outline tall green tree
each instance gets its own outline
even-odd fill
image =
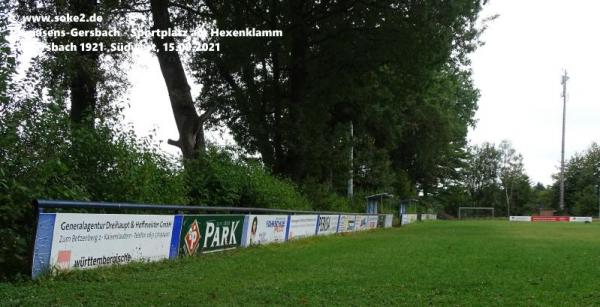
[[[466,167],[464,171],[464,180],[465,186],[469,192],[475,206],[495,206],[497,201],[498,181],[498,177],[500,166],[500,154],[493,144],[487,142],[480,145],[476,145],[469,148],[469,159]]]
[[[596,143],[592,143],[588,149],[583,152],[575,154],[566,164],[565,169],[565,207],[567,213],[575,215],[597,215],[599,210],[599,201],[600,193],[598,189],[600,185],[600,146]],[[553,205],[555,209],[558,208],[559,186],[558,180],[552,185],[553,197]]]
[[[499,177],[501,186],[504,192],[507,214],[510,215],[511,209],[511,204],[516,184],[517,186],[519,180],[523,180],[524,172],[523,157],[519,154],[518,154],[509,141],[504,140],[499,144],[500,162]]]
[[[453,182],[454,191],[463,184],[469,195],[471,206],[494,207],[497,215],[511,215],[529,213],[536,205],[531,202],[535,200],[529,177],[525,173],[522,156],[512,147],[509,141],[503,141],[497,146],[492,143],[486,143],[469,147],[468,157],[465,161],[465,167],[459,170],[462,179]]]
[[[263,162],[275,172],[292,178],[296,181],[336,182],[343,187],[348,174],[347,151],[347,127],[353,122],[357,143],[356,156],[362,163],[355,163],[355,173],[384,170],[399,179],[408,174],[411,185],[419,184],[425,189],[431,189],[455,167],[447,167],[461,151],[467,128],[471,123],[476,104],[477,94],[470,81],[470,71],[461,68],[467,63],[465,56],[476,47],[478,32],[474,24],[482,5],[480,1],[456,1],[451,5],[435,1],[376,1],[358,2],[324,1],[319,2],[271,1],[238,2],[213,0],[204,2],[204,9],[216,22],[206,22],[206,30],[257,28],[283,31],[283,37],[255,38],[209,37],[207,41],[221,43],[221,52],[197,53],[193,60],[192,68],[197,79],[204,87],[200,100],[201,104],[217,106],[218,121],[225,123],[231,130],[236,141],[250,152],[260,153]],[[384,153],[377,160],[371,159],[373,151]]]

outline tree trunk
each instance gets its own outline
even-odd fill
[[[301,182],[306,172],[306,145],[302,134],[306,128],[304,125],[304,111],[306,95],[307,63],[308,44],[304,12],[304,2],[300,1],[290,1],[290,12],[292,24],[290,33],[292,41],[291,46],[291,59],[289,77],[290,91],[290,97],[289,117],[291,129],[289,146],[287,156],[285,161],[279,161],[281,164],[281,169],[287,169],[286,173],[290,174],[292,178],[295,182]]]
[[[168,51],[163,44],[166,44],[175,47],[176,43],[173,37],[168,36],[163,38],[155,37],[153,41],[156,48],[158,50],[157,55],[163,77],[167,87],[172,108],[179,134],[179,140],[175,141],[169,139],[169,144],[179,147],[183,155],[184,159],[197,159],[200,153],[204,153],[205,143],[203,128],[203,122],[210,112],[205,113],[201,118],[196,111],[190,89],[181,59],[177,51]],[[154,25],[152,29],[163,30],[173,29],[168,10],[169,4],[169,0],[151,0],[151,11]]]

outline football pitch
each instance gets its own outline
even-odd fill
[[[505,306],[524,305],[555,306],[600,304],[600,224],[550,223],[511,223],[503,221],[432,221],[391,229],[315,238],[293,242],[212,254],[170,262],[130,265],[119,267],[63,274],[38,280],[13,283],[0,283],[0,305],[211,305],[442,305],[479,306],[500,305]]]

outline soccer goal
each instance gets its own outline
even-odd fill
[[[459,207],[458,216],[459,219],[472,218],[493,218],[494,216],[494,208],[492,207]]]

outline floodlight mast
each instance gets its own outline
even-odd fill
[[[566,85],[569,78],[566,70],[565,70],[561,80],[561,83],[563,87],[562,98],[563,96],[563,106],[562,129],[562,136],[561,159],[560,183],[560,195],[559,206],[561,211],[564,211],[564,166],[565,144],[565,137],[566,115]]]

